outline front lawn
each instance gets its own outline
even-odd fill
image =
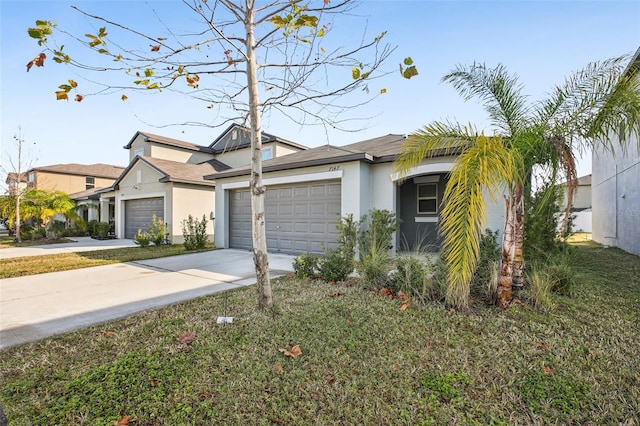
[[[287,278],[273,282],[278,312],[273,318],[256,311],[256,293],[253,287],[207,297],[0,352],[0,396],[13,425],[42,424],[107,425],[115,424],[146,425],[280,424],[285,425],[326,424],[637,424],[640,407],[640,277],[640,260],[635,256],[587,243],[577,247],[574,255],[579,274],[574,298],[558,298],[554,313],[542,314],[517,301],[507,312],[476,305],[468,312],[449,311],[437,303],[422,305],[410,300],[405,311],[400,302],[354,287]],[[235,317],[232,324],[216,324],[216,318],[223,315]]]
[[[53,254],[49,255],[3,259],[0,274],[0,279],[24,276],[104,265],[109,264],[127,262],[193,253],[200,251],[212,250],[214,245],[210,244],[203,250],[187,251],[183,245],[166,245],[143,247],[130,247],[73,253]]]

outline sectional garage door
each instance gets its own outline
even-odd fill
[[[152,218],[154,214],[159,218],[164,219],[164,197],[157,197],[155,198],[149,198],[125,201],[125,238],[130,239],[134,237],[137,233],[138,229],[142,229],[143,231],[147,231],[152,222]]]
[[[306,252],[323,253],[322,243],[329,247],[336,247],[337,235],[336,227],[340,218],[341,194],[341,182],[337,180],[267,187],[266,197],[266,225],[267,247],[270,252],[279,252],[291,254],[298,254]],[[230,191],[230,244],[231,248],[252,249],[251,211],[250,194],[248,189]]]

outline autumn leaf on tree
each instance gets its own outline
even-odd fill
[[[160,50],[160,45],[154,45],[156,46],[152,46],[151,49],[152,52],[156,52]]]
[[[78,93],[75,97],[75,101],[80,102],[83,100],[83,96],[79,94]]]
[[[36,67],[40,67],[44,66],[45,58],[46,60],[46,54],[44,53],[40,53],[32,60],[26,65],[27,67],[27,72],[35,65]]]
[[[296,358],[302,354],[302,353],[301,349],[299,345],[295,345],[290,351],[286,349],[282,348],[278,350],[286,356],[288,356],[294,358]]]
[[[177,338],[178,342],[182,344],[187,345],[191,343],[195,340],[196,337],[194,333],[190,332],[186,332],[181,335]]]

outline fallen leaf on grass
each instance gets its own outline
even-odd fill
[[[544,370],[544,374],[549,376],[553,375],[553,371],[552,370],[550,367],[544,367],[543,372]]]
[[[106,337],[112,337],[116,334],[112,331],[107,331],[105,334]]]
[[[282,348],[278,350],[283,353],[285,356],[289,356],[293,358],[296,358],[302,354],[302,353],[301,349],[299,345],[295,345],[290,351],[286,349]]]
[[[325,379],[326,382],[329,383],[333,383],[335,382],[335,378],[331,376],[326,376]]]
[[[274,423],[281,424],[285,424],[284,420],[281,419],[276,417],[270,417],[270,420]]]
[[[406,302],[410,300],[410,297],[403,292],[404,291],[399,291],[397,295],[402,301],[402,302]]]
[[[156,387],[158,382],[157,381],[156,379],[152,379],[150,382],[151,387]]]
[[[283,368],[281,364],[275,364],[273,368],[274,370],[279,372],[283,371]]]
[[[547,344],[540,342],[536,344],[535,348],[538,349],[549,349],[549,348],[548,344]]]
[[[380,288],[379,294],[386,297],[393,298],[393,292],[391,289],[384,287],[381,290]]]
[[[405,303],[403,303],[400,308],[400,311],[405,311],[408,307],[409,306]]]
[[[131,419],[131,416],[127,416],[129,415],[122,417],[122,418],[114,424],[117,426],[124,426],[129,425],[130,422],[135,422],[135,419]]]
[[[337,297],[342,295],[342,293],[338,291],[333,292],[330,296],[333,297]]]
[[[190,332],[186,332],[181,335],[177,338],[177,341],[182,344],[187,345],[191,343],[195,340],[196,337],[194,333]]]

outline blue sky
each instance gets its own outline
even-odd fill
[[[386,30],[389,44],[398,46],[385,68],[394,71],[405,56],[412,56],[421,74],[408,82],[394,73],[372,84],[372,91],[384,86],[388,91],[366,106],[350,112],[352,116],[372,118],[357,125],[361,131],[348,133],[301,126],[274,115],[263,117],[263,130],[312,147],[327,143],[342,145],[390,133],[407,134],[434,120],[454,119],[463,123],[474,123],[489,131],[485,113],[475,101],[463,102],[450,85],[440,83],[441,77],[459,64],[483,62],[490,66],[502,63],[519,76],[532,103],[539,100],[566,76],[590,62],[634,52],[640,45],[640,2],[636,1],[410,1],[378,1],[364,0],[357,10],[358,17],[344,17],[337,24],[332,37],[347,44],[366,27],[370,36]],[[88,163],[101,162],[125,166],[129,157],[123,147],[138,129],[205,145],[217,137],[222,129],[181,126],[161,127],[190,119],[218,124],[220,118],[202,103],[186,98],[170,98],[164,95],[131,96],[127,102],[120,102],[119,95],[91,96],[80,103],[54,100],[56,87],[70,77],[83,84],[88,79],[105,79],[102,75],[72,72],[48,59],[44,68],[26,72],[26,63],[41,51],[25,31],[38,19],[55,20],[59,26],[80,36],[93,31],[92,23],[70,8],[72,3],[85,10],[147,29],[158,23],[150,10],[152,6],[167,26],[186,29],[193,23],[178,1],[58,1],[0,0],[0,99],[2,158],[3,166],[14,145],[13,138],[20,126],[24,138],[34,150],[37,165],[75,162]],[[590,173],[590,156],[581,161],[580,174]]]

